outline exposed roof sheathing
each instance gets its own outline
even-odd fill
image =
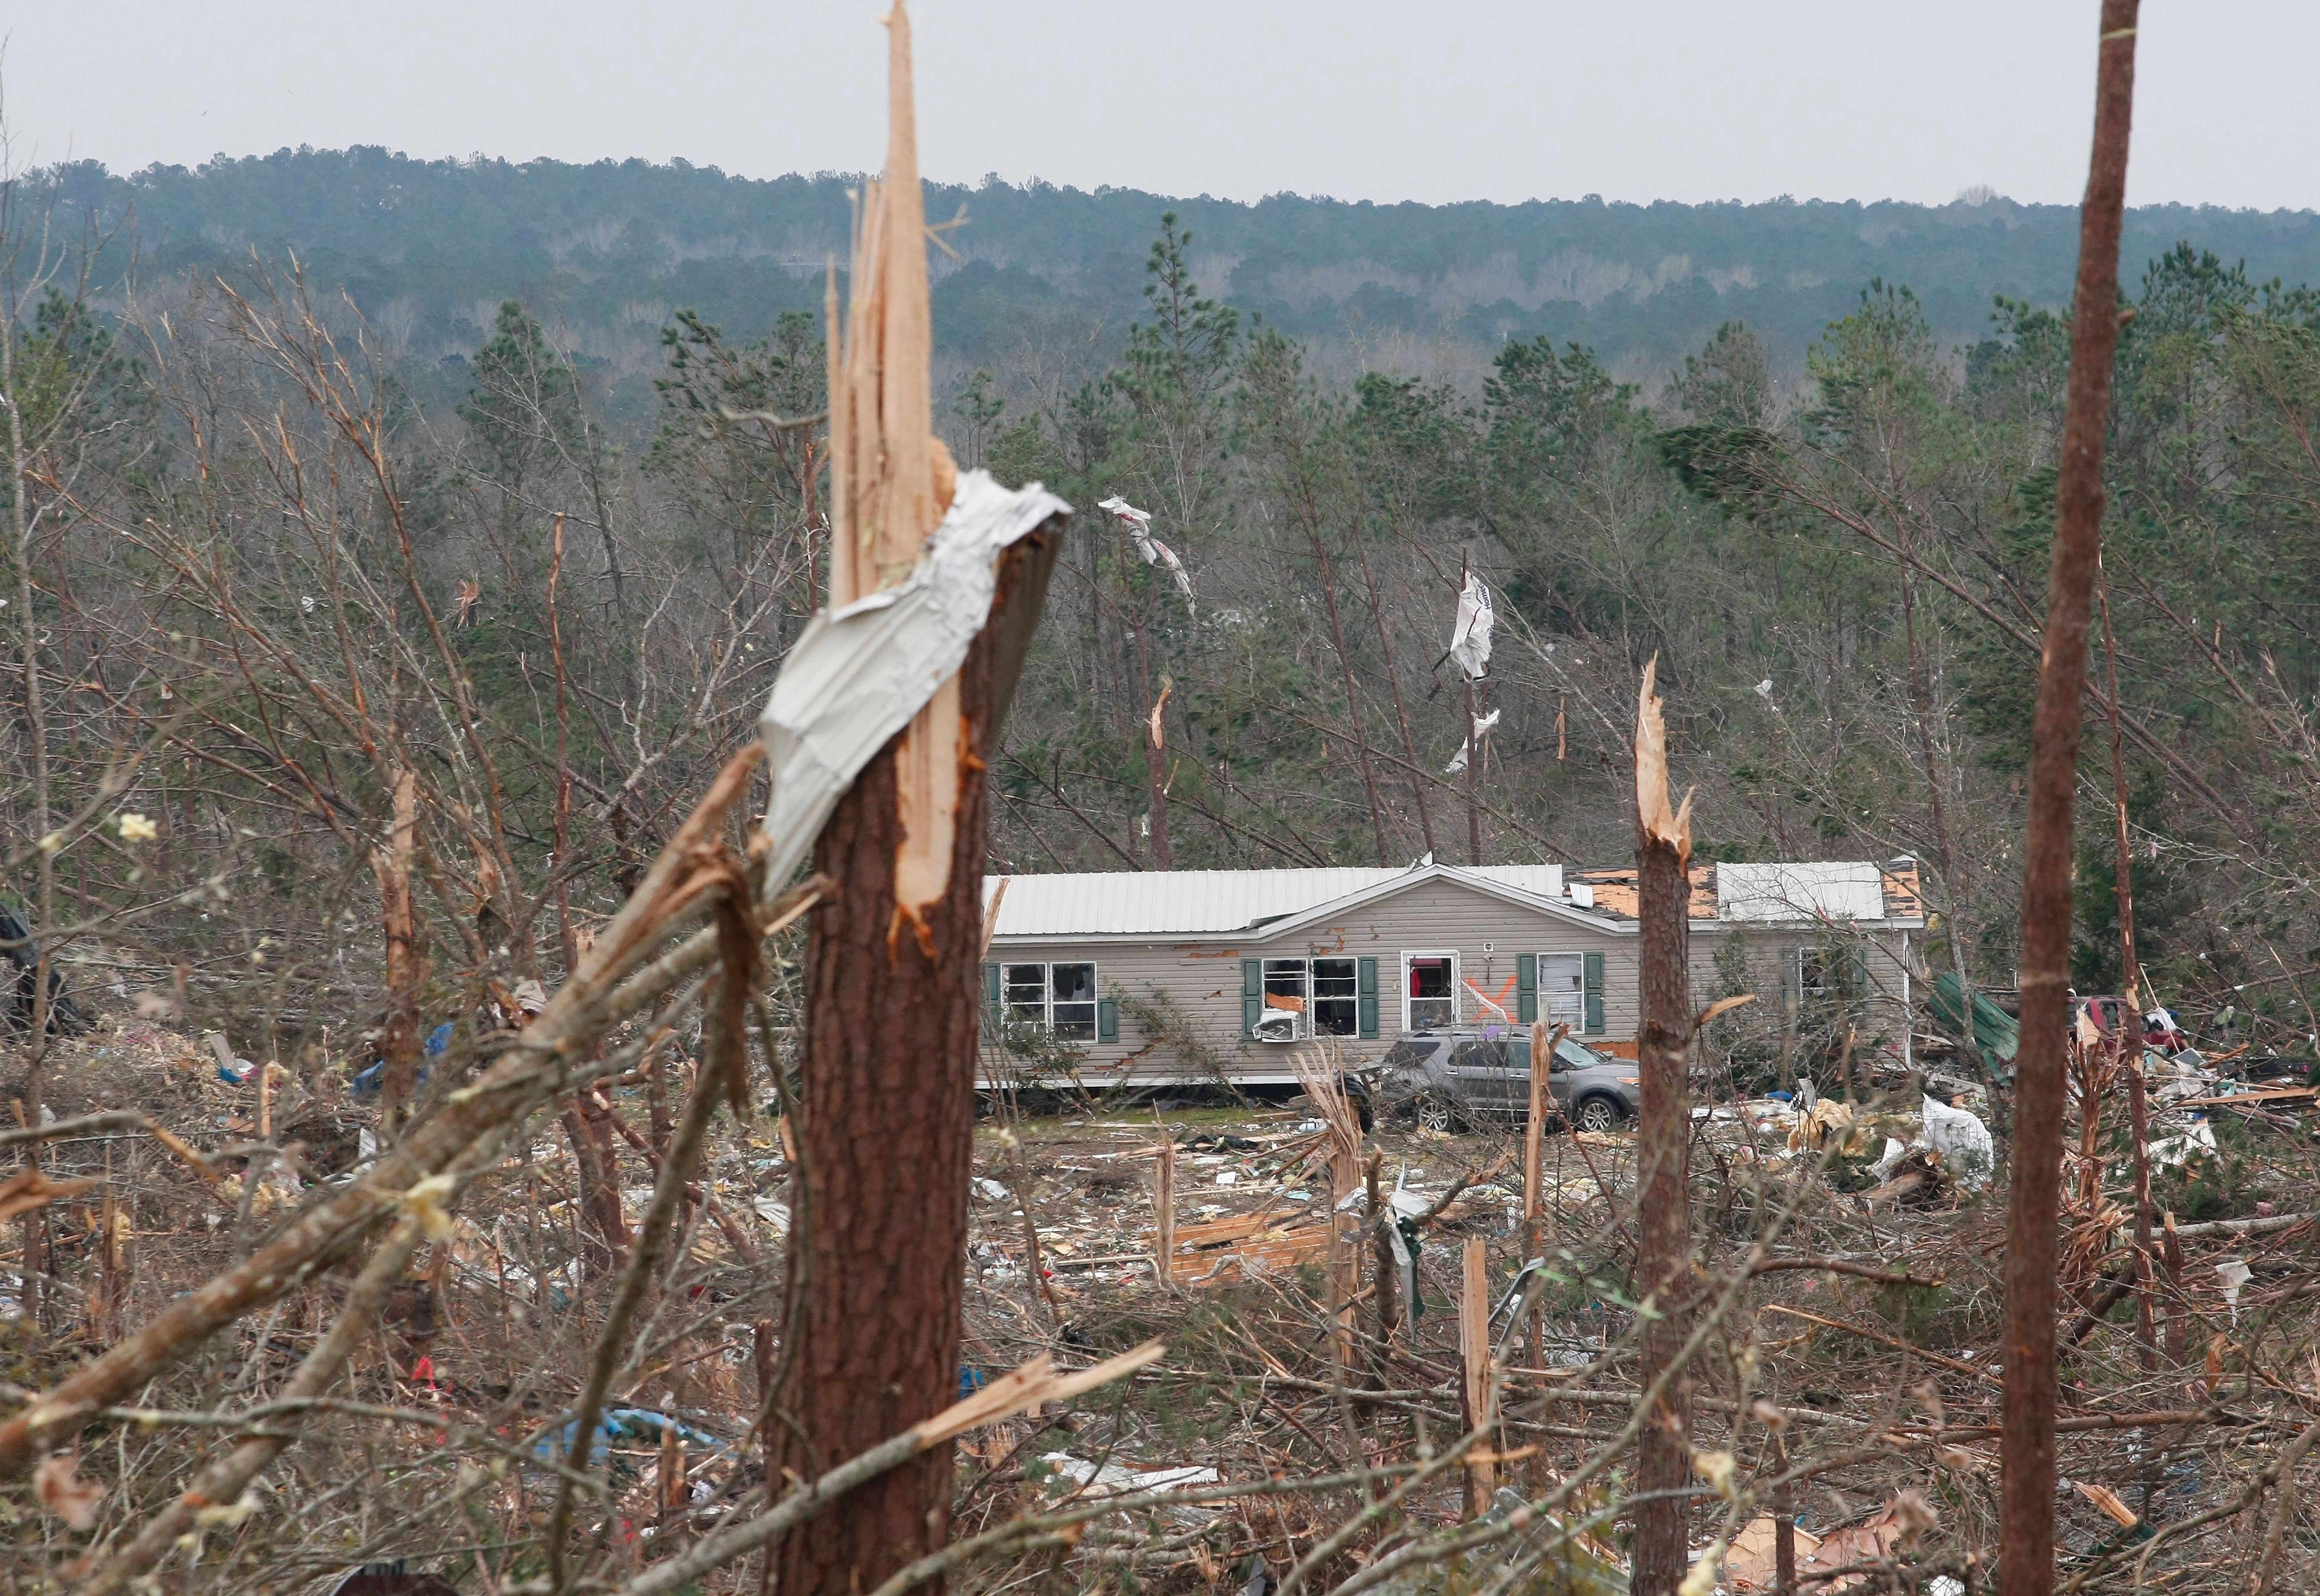
[[[1923,921],[1925,913],[1917,861],[1905,857],[1881,863],[1694,864],[1690,870],[1691,920],[1749,925],[1819,921],[1904,924]],[[1637,914],[1636,871],[1631,866],[1573,871],[1571,881],[1591,887],[1597,909],[1631,919]]]
[[[1717,918],[1722,921],[1748,922],[1857,921],[1882,920],[1886,913],[1880,866],[1871,863],[1722,864],[1717,875]]]
[[[1920,885],[1917,865],[1914,859],[1904,858],[1888,862],[1884,867],[1883,886],[1887,916],[1894,920],[1924,920],[1926,913]]]
[[[1575,873],[1572,879],[1592,888],[1594,905],[1598,910],[1634,920],[1638,915],[1637,870],[1631,866],[1583,870]],[[1716,916],[1715,865],[1691,866],[1689,875],[1690,888],[1690,917],[1694,920],[1713,920]]]

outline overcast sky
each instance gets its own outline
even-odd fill
[[[1250,199],[1282,191],[1380,201],[1796,198],[1946,200],[1977,184],[2025,201],[2075,201],[2085,181],[2098,0],[919,0],[922,165],[932,178],[1002,177]],[[748,176],[875,168],[884,152],[882,0],[418,0],[348,10],[302,0],[77,0],[26,8],[6,24],[5,105],[17,165],[91,157],[120,170],[310,145],[379,144],[421,156],[684,159]],[[2276,208],[2320,207],[2320,100],[2308,83],[2320,52],[2320,5],[2311,0],[2145,0],[2129,199]]]

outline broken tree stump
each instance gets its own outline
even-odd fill
[[[1643,1329],[1639,1378],[1647,1389],[1674,1363],[1687,1335],[1686,1321],[1672,1307],[1687,1289],[1690,1275],[1688,1069],[1692,1037],[1688,948],[1690,801],[1672,810],[1669,801],[1663,719],[1654,689],[1655,658],[1643,671],[1635,746],[1638,875],[1640,1026],[1638,1048],[1641,1096],[1637,1138],[1638,1238],[1637,1293],[1659,1310]],[[1687,1380],[1679,1373],[1654,1405],[1638,1438],[1637,1490],[1652,1494],[1636,1509],[1632,1587],[1636,1596],[1672,1596],[1689,1565],[1688,1505],[1680,1492],[1690,1478]]]
[[[1496,1417],[1496,1392],[1489,1330],[1490,1310],[1486,1246],[1482,1238],[1470,1237],[1464,1241],[1459,1327],[1459,1341],[1463,1368],[1463,1396],[1468,1429],[1491,1428]],[[1486,1437],[1470,1455],[1465,1473],[1467,1518],[1473,1519],[1489,1510],[1496,1483],[1493,1442]]]

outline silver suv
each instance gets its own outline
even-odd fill
[[[1496,1117],[1527,1118],[1530,1093],[1530,1043],[1527,1032],[1520,1029],[1491,1035],[1475,1029],[1406,1033],[1387,1054],[1368,1086],[1373,1111],[1379,1115],[1409,1114],[1421,1128],[1441,1130]],[[1551,1062],[1547,1088],[1555,1109],[1577,1129],[1598,1132],[1616,1129],[1640,1110],[1637,1066],[1633,1061],[1606,1056],[1567,1037],[1559,1045]]]

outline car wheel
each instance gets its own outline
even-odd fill
[[[1617,1129],[1627,1117],[1621,1108],[1609,1097],[1594,1096],[1587,1099],[1578,1105],[1572,1117],[1572,1122],[1577,1130],[1585,1132],[1600,1133]]]
[[[1448,1134],[1452,1129],[1455,1116],[1452,1105],[1444,1099],[1427,1097],[1419,1100],[1415,1110],[1415,1122],[1420,1129],[1439,1134]]]

